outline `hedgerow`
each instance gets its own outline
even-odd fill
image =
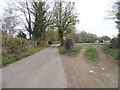
[[[28,46],[27,41],[26,39],[20,38],[16,37],[18,38],[8,37],[10,38],[5,38],[1,39],[3,40],[2,44],[3,48],[2,53],[3,55],[8,54],[12,54],[24,51],[26,50]]]

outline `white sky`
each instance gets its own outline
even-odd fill
[[[80,14],[78,18],[79,18],[80,22],[77,26],[77,31],[79,32],[85,30],[83,31],[89,32],[95,34],[97,34],[97,36],[101,36],[106,35],[111,37],[116,36],[117,36],[118,31],[116,27],[116,23],[115,25],[114,20],[107,19],[104,17],[107,17],[109,13],[108,14],[108,10],[112,10],[113,0],[63,0],[66,1],[75,1],[76,5],[76,9],[77,13],[79,13]],[[3,8],[3,7],[5,4],[5,0],[0,0],[0,17],[2,16]]]
[[[108,36],[113,37],[113,35],[116,36],[118,32],[118,30],[116,28],[116,23],[115,25],[114,20],[107,19],[104,17],[107,17],[109,13],[108,14],[108,10],[112,10],[113,0],[75,0],[76,2],[76,8],[78,13],[80,13],[79,20],[80,18],[80,22],[77,26],[77,30],[80,31],[84,30],[88,32],[90,32],[94,34],[97,34],[99,36],[107,35]]]
[[[0,17],[2,17],[3,10],[4,4],[5,6],[4,0],[0,0]]]

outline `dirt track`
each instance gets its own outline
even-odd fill
[[[87,58],[84,58],[83,53],[84,55],[85,48],[82,48],[79,55],[75,58],[71,58],[67,56],[61,55],[62,62],[64,67],[64,69],[67,79],[67,87],[72,88],[117,88],[118,86],[118,64],[117,60],[113,60],[115,59],[105,54],[101,49],[97,49],[98,54],[99,56],[99,60],[95,62],[92,62],[85,59]],[[93,71],[93,73],[90,73],[90,71]]]

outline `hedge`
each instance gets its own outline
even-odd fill
[[[2,54],[4,55],[7,54],[12,54],[17,53],[23,51],[25,51],[27,49],[28,43],[27,45],[27,40],[22,38],[17,38],[19,37],[16,38],[10,37],[8,38],[3,38],[2,46],[3,46]]]

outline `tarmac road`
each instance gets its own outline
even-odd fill
[[[66,83],[66,79],[60,57],[58,52],[58,48],[56,47],[49,47],[35,54],[23,59],[16,62],[3,68],[2,69],[2,77],[3,81],[2,84],[2,88],[65,88],[67,87]]]

